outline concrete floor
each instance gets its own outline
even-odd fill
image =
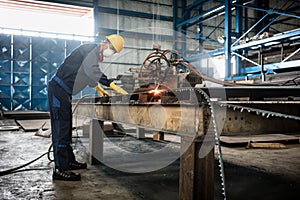
[[[45,156],[26,168],[26,171],[11,174],[0,177],[0,199],[108,199],[125,200],[138,199],[160,200],[162,199],[171,200],[178,199],[179,187],[179,158],[164,168],[152,172],[144,173],[128,173],[119,171],[108,167],[102,164],[98,165],[88,166],[88,169],[79,171],[82,175],[82,181],[76,182],[52,181],[52,169],[53,165]],[[257,199],[271,200],[282,199],[300,199],[300,144],[291,144],[285,149],[269,150],[271,149],[251,149],[222,147],[225,164],[225,168],[227,199]],[[51,142],[50,138],[46,138],[34,136],[34,132],[12,131],[0,131],[0,171],[15,167],[25,163],[37,157],[47,151]],[[157,142],[138,140],[130,136],[122,136],[109,139],[119,145],[121,141],[124,148],[135,149],[151,148],[152,150],[159,147]],[[87,160],[87,138],[80,138],[74,147],[77,158],[81,161]],[[220,187],[220,182],[217,165],[215,165],[215,199],[222,199]],[[110,155],[113,159],[119,158],[112,146],[105,146],[105,151],[109,159]],[[173,153],[179,152],[179,144],[172,145]],[[134,167],[134,163],[131,163],[131,167]]]

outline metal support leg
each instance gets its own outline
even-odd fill
[[[200,136],[194,140],[191,144],[187,138],[182,137],[181,144],[181,149],[187,149],[182,155],[180,159],[180,171],[179,194],[179,199],[190,200],[198,200],[202,199],[209,200],[214,200],[214,148],[212,148],[206,156],[202,158],[199,158],[199,152],[204,143],[203,144],[204,136]],[[186,145],[191,145],[187,148]]]
[[[103,130],[104,126],[104,122],[103,121],[99,121],[96,119],[92,119],[90,126],[89,147],[89,163],[92,165],[99,164],[103,159],[103,134],[104,134]]]
[[[137,127],[136,130],[136,135],[138,139],[144,139],[145,137],[145,129],[140,127]]]
[[[154,132],[153,135],[153,140],[159,141],[164,140],[164,132],[160,131],[158,132]]]

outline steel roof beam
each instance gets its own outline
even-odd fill
[[[200,14],[193,17],[178,24],[177,23],[177,28],[185,25],[190,26],[191,26],[197,23],[199,23],[198,21],[195,23],[195,22],[191,24],[188,23],[195,21],[197,19],[208,16],[209,15],[211,16],[209,17],[214,17],[214,16],[219,14],[221,10],[222,11],[223,11],[225,7],[225,5],[221,4],[223,5],[219,5],[214,7],[210,9],[205,12],[203,12]]]
[[[242,49],[247,49],[262,46],[271,46],[272,44],[272,43],[286,41],[290,41],[298,39],[300,39],[300,29],[298,29],[296,30],[281,34],[271,37],[255,41],[250,42],[243,44],[237,45],[232,47],[233,52],[234,51]]]

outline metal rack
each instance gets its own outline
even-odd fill
[[[186,0],[183,0],[181,6],[174,7],[176,14],[181,9],[181,16],[174,16],[174,20],[176,29],[184,33],[190,31],[194,31],[195,39],[199,41],[199,47],[194,51],[188,50],[185,45],[181,45],[181,51],[188,61],[195,61],[206,56],[225,56],[225,80],[247,79],[251,75],[259,75],[263,78],[266,73],[273,73],[274,70],[300,67],[297,56],[299,53],[300,49],[296,44],[299,42],[300,36],[299,24],[300,2],[288,0],[273,1],[265,0],[261,1],[237,0],[226,1],[206,0],[198,0],[188,4]],[[278,45],[293,44],[297,47],[292,51],[288,52],[288,55],[282,56],[281,60],[277,62],[264,64],[263,59],[266,48],[271,52],[273,47],[277,48]],[[209,53],[202,54],[201,49],[206,49]],[[235,64],[230,63],[233,56],[235,59]],[[256,53],[257,56],[252,56]]]

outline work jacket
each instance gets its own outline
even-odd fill
[[[57,70],[56,75],[71,91],[72,95],[76,94],[82,90],[87,86],[94,87],[99,83],[108,87],[113,80],[107,78],[107,76],[101,71],[99,66],[100,60],[99,61],[100,46],[96,44],[83,44],[74,50],[69,54],[61,65]]]

